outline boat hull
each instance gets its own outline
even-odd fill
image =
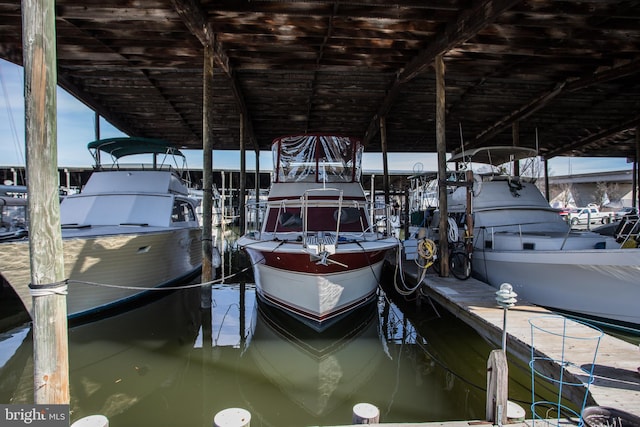
[[[473,254],[473,268],[475,276],[497,288],[503,283],[510,283],[520,298],[537,305],[614,325],[640,330],[640,313],[636,302],[640,300],[640,266],[638,262],[640,249],[614,249],[594,250],[558,251],[477,251]]]
[[[111,309],[136,299],[149,292],[151,288],[164,287],[195,277],[200,271],[202,263],[201,244],[201,228],[196,227],[168,229],[159,231],[63,238],[65,276],[68,280],[67,311],[69,319],[77,319]],[[0,273],[19,296],[28,312],[32,313],[32,298],[27,285],[31,282],[28,241],[2,243],[0,254]]]
[[[244,238],[237,242],[244,248],[251,258],[258,296],[265,302],[287,312],[314,329],[323,330],[340,319],[344,315],[369,302],[375,297],[383,265],[386,252],[396,246],[391,240],[384,243],[363,242],[363,245],[349,244],[341,245],[339,250],[330,256],[325,265],[316,257],[304,251],[301,244],[288,243],[279,245],[275,242],[252,242]],[[371,243],[369,250],[362,246],[367,243]]]

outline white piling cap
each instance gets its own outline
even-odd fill
[[[71,427],[109,427],[109,422],[106,416],[100,415],[92,415],[80,419],[73,423]]]
[[[251,416],[250,412],[244,409],[240,408],[227,408],[217,413],[214,418],[214,427],[248,427],[250,424]]]

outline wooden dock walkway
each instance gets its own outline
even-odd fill
[[[604,333],[601,338],[594,363],[594,349],[585,350],[581,348],[583,339],[585,345],[596,335],[595,330],[573,321],[568,321],[566,330],[559,331],[572,339],[564,339],[569,345],[563,350],[559,339],[538,335],[537,329],[541,324],[544,331],[557,331],[555,323],[562,322],[556,314],[522,300],[518,299],[518,303],[507,311],[507,357],[516,357],[527,365],[531,359],[531,347],[533,338],[536,351],[543,353],[553,360],[563,360],[569,363],[567,370],[569,375],[565,380],[578,379],[583,382],[589,377],[584,371],[594,365],[593,372],[594,380],[590,387],[590,398],[586,404],[615,408],[640,417],[640,375],[637,370],[640,365],[640,352],[638,346]],[[504,312],[503,308],[499,307],[496,300],[496,289],[485,283],[471,278],[465,281],[452,278],[444,278],[428,273],[423,281],[424,292],[441,305],[471,326],[482,336],[500,348],[502,343]],[[418,271],[414,262],[406,262],[404,268],[407,279],[413,279],[414,284],[418,279]],[[533,334],[530,319],[535,317],[536,329]]]

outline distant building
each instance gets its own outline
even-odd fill
[[[590,203],[594,203],[605,209],[608,208],[613,210],[633,205],[633,170],[619,170],[615,171],[555,176],[549,176],[550,205],[557,207],[576,206],[585,206]]]

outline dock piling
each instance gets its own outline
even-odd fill
[[[352,424],[370,424],[379,423],[379,418],[380,413],[378,408],[372,404],[366,403],[359,403],[353,406],[353,411]]]
[[[214,427],[249,427],[250,425],[251,416],[250,412],[244,409],[240,408],[227,408],[217,413],[214,418]]]
[[[71,427],[109,427],[109,422],[106,416],[100,415],[91,415],[78,420],[71,425]]]

